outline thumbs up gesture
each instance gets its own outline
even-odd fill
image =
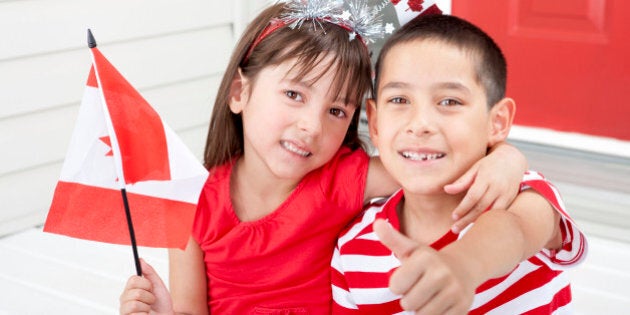
[[[454,253],[450,253],[446,247],[441,251],[437,251],[428,246],[422,245],[397,231],[389,223],[379,218],[373,224],[373,228],[382,243],[391,250],[401,262],[401,266],[391,274],[389,288],[393,293],[403,295],[400,302],[403,309],[416,312],[418,314],[466,314],[472,303],[475,289],[474,280],[469,273],[470,269],[466,268],[467,261]]]

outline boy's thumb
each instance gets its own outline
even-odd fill
[[[373,224],[373,229],[381,242],[383,244],[393,252],[399,259],[403,259],[410,255],[418,246],[418,243],[407,237],[396,230],[387,222],[382,219],[377,219]]]

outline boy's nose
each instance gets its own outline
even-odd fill
[[[416,106],[413,111],[409,116],[409,120],[406,129],[406,133],[413,134],[419,136],[433,133],[435,129],[430,106]]]

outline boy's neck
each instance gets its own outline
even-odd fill
[[[405,191],[404,197],[397,210],[402,232],[411,238],[425,245],[429,245],[444,235],[451,227],[454,222],[452,218],[452,212],[463,198],[464,194],[450,195],[445,193],[441,194],[427,195],[417,195],[411,194]]]

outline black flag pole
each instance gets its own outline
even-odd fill
[[[127,196],[126,189],[122,188],[121,190],[123,202],[125,210],[127,220],[127,224],[129,231],[134,259],[136,270],[137,275],[140,276],[142,275],[142,271],[139,258],[136,241],[135,234],[132,221],[130,209]]]
[[[142,271],[141,267],[138,253],[137,246],[130,209],[128,200],[126,190],[125,188],[121,188],[122,199],[126,215],[127,222],[131,243],[134,259],[137,276],[142,276]],[[88,29],[88,47],[93,48],[97,47],[95,39],[90,29]]]

